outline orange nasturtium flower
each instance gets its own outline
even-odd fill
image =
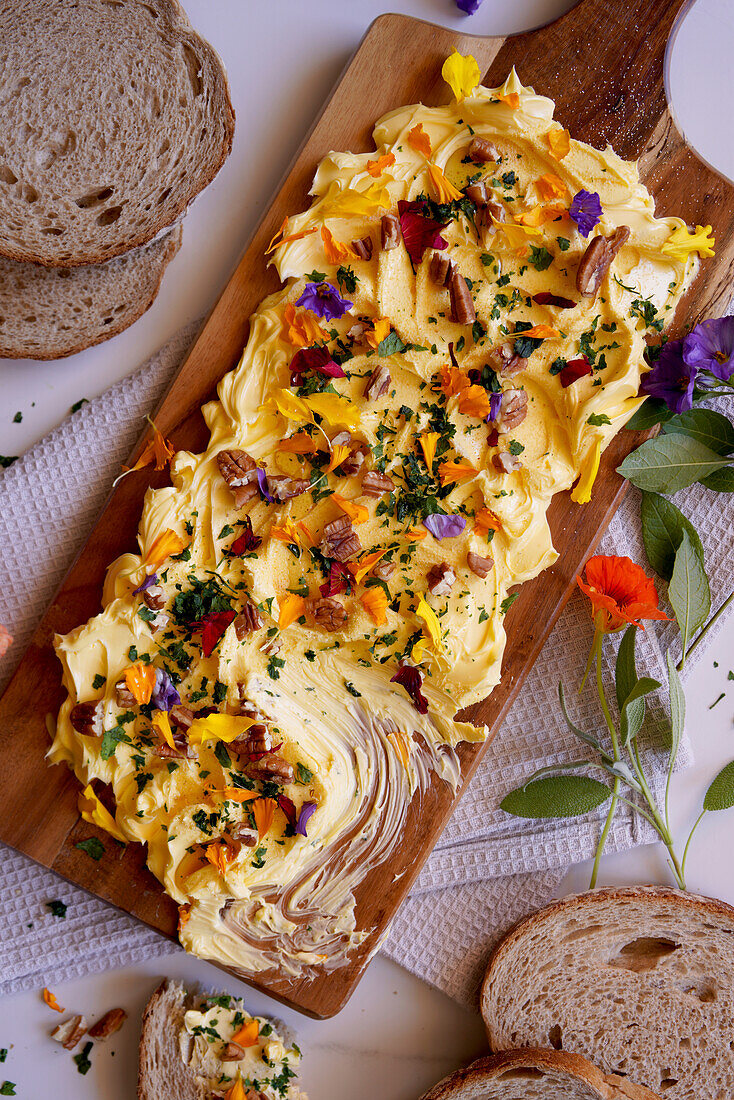
[[[419,123],[410,130],[407,137],[408,144],[417,151],[427,157],[431,157],[432,149],[429,135],[425,132],[422,123]]]
[[[460,393],[469,388],[470,382],[467,376],[459,368],[445,364],[440,367],[439,373],[440,387],[443,393],[448,397]]]
[[[156,471],[160,471],[166,466],[175,453],[174,447],[162,434],[154,422],[148,418],[152,429],[152,436],[146,443],[137,461],[133,467],[122,466],[124,473],[134,472],[154,462]]]
[[[439,464],[438,470],[441,483],[443,487],[450,483],[454,483],[470,479],[476,476],[478,471],[470,464],[457,461],[447,461]]]
[[[368,589],[360,598],[361,603],[373,621],[378,627],[385,623],[387,617],[386,613],[388,602],[388,598],[383,588],[375,586]]]
[[[536,188],[542,200],[547,201],[565,198],[569,193],[567,186],[558,176],[552,173],[548,173],[539,177],[535,182]]]
[[[465,415],[477,417],[481,419],[486,419],[490,412],[490,407],[489,396],[482,386],[473,384],[460,394],[458,405],[459,412]]]
[[[305,612],[305,602],[304,597],[296,593],[287,593],[279,602],[279,614],[278,625],[281,630],[285,629],[302,616]]]
[[[231,1042],[235,1042],[240,1046],[246,1048],[254,1045],[257,1041],[259,1034],[259,1024],[258,1020],[253,1018],[245,1022],[235,1034],[231,1036]]]
[[[278,449],[282,451],[297,454],[312,454],[318,452],[318,447],[313,438],[304,432],[299,432],[278,442]]]
[[[439,437],[439,433],[433,432],[422,433],[419,440],[425,463],[429,471],[432,471],[435,458],[436,447]]]
[[[336,240],[330,230],[324,225],[321,230],[321,236],[323,244],[325,256],[328,263],[332,264],[341,263],[342,260],[349,258],[358,258],[354,247],[350,244],[345,244]]]
[[[124,676],[126,686],[133,696],[138,705],[147,705],[150,701],[155,686],[156,676],[154,667],[139,661],[125,669]]]
[[[486,536],[490,530],[495,531],[501,530],[501,524],[499,518],[487,508],[482,508],[476,512],[474,519],[474,530],[477,535]]]
[[[394,153],[389,153],[379,156],[378,158],[369,160],[366,165],[368,173],[374,178],[379,177],[385,169],[393,165],[396,159]]]
[[[390,320],[383,318],[375,318],[372,329],[367,329],[364,333],[364,340],[371,347],[376,350],[379,344],[389,335],[391,329]]]
[[[348,499],[337,493],[333,493],[331,499],[343,512],[351,518],[354,524],[359,524],[365,522],[369,517],[369,511],[367,507],[352,500]]]
[[[653,580],[646,575],[643,569],[628,557],[598,555],[588,560],[585,567],[586,579],[576,578],[580,589],[590,600],[592,607],[592,615],[597,631],[608,633],[619,631],[629,625],[644,627],[642,619],[667,620],[668,616],[658,608],[658,594]]]
[[[59,1005],[53,993],[49,989],[44,987],[42,993],[43,999],[47,1006],[60,1013],[64,1013],[65,1009]]]
[[[259,836],[261,838],[267,834],[273,822],[275,810],[277,804],[275,800],[271,798],[258,798],[253,803],[252,810]]]
[[[383,549],[366,555],[356,561],[346,563],[346,567],[352,575],[355,583],[360,584],[375,564],[387,553],[387,549]]]

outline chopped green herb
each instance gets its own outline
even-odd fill
[[[46,906],[54,917],[61,919],[65,919],[68,906],[59,899],[55,899],[46,903]]]
[[[586,424],[594,426],[608,425],[612,423],[610,419],[606,414],[599,414],[593,413],[588,418]]]
[[[84,404],[89,403],[88,399],[82,398],[71,406],[70,413],[73,414],[80,410]]]
[[[502,613],[504,614],[508,611],[510,607],[518,597],[519,593],[514,593],[507,596],[501,603],[500,608]]]
[[[553,261],[553,255],[543,246],[538,247],[530,244],[530,262],[537,271],[545,271]]]
[[[91,1067],[91,1063],[89,1059],[89,1053],[93,1046],[93,1042],[87,1042],[80,1053],[74,1056],[73,1060],[76,1063],[78,1072],[82,1075],[86,1075]]]
[[[95,861],[100,861],[106,850],[104,845],[100,839],[96,837],[91,837],[79,842],[75,843],[74,847],[83,851]]]
[[[357,284],[359,280],[351,266],[340,266],[337,271],[336,275],[339,286],[348,293],[352,293],[356,290]]]
[[[93,690],[99,690],[106,682],[106,677],[98,672],[95,676],[92,682],[92,686]]]

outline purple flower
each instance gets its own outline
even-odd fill
[[[297,834],[306,837],[307,835],[306,826],[310,818],[317,808],[317,803],[313,802],[305,802],[302,807],[294,827]]]
[[[139,594],[154,585],[158,584],[158,578],[156,572],[148,575],[140,586],[134,590],[132,594],[135,595]]]
[[[423,524],[427,529],[436,539],[451,538],[458,537],[463,531],[466,525],[466,521],[462,516],[456,515],[446,515],[434,513],[429,515],[423,520]]]
[[[500,413],[502,401],[502,392],[490,392],[489,396],[490,410],[489,414],[486,419],[487,424],[488,423],[496,421]]]
[[[331,320],[342,318],[343,314],[352,309],[352,302],[341,298],[337,289],[331,284],[326,281],[308,283],[303,293],[295,304],[309,310],[322,319]]]
[[[463,12],[468,15],[474,14],[478,9],[483,0],[455,0],[457,7]]]
[[[640,388],[642,393],[663,400],[672,411],[679,414],[692,408],[694,385],[698,368],[687,363],[682,354],[683,341],[678,340],[667,343],[649,373],[643,377]]]
[[[264,469],[258,467],[257,472],[257,477],[259,489],[262,497],[269,503],[274,503],[274,499],[269,492],[268,487],[267,475]]]
[[[411,698],[418,712],[422,714],[426,713],[428,709],[428,703],[421,691],[423,680],[423,674],[419,668],[406,663],[401,663],[395,676],[391,677],[391,681],[400,684],[406,691]]]
[[[586,238],[599,221],[602,211],[599,193],[591,193],[585,190],[581,190],[574,196],[569,209],[570,216],[576,223],[581,234]]]
[[[154,708],[163,711],[169,711],[173,706],[181,703],[180,695],[174,686],[167,671],[160,668],[155,668],[155,686],[151,695],[151,703]]]
[[[706,321],[694,328],[683,341],[683,358],[688,365],[697,369],[709,371],[722,381],[728,381],[734,372],[734,315]]]

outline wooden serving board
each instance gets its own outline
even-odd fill
[[[565,16],[540,30],[508,39],[461,36],[408,17],[385,14],[372,24],[299,153],[284,183],[157,412],[155,421],[177,447],[200,452],[208,441],[199,406],[213,396],[220,377],[236,365],[247,336],[249,316],[263,296],[277,288],[277,277],[264,261],[264,249],[286,215],[308,207],[307,194],[316,164],[331,149],[371,150],[372,123],[386,111],[410,102],[443,103],[449,94],[439,72],[453,46],[476,57],[488,86],[500,84],[514,64],[524,82],[556,100],[556,116],[576,137],[602,147],[609,143],[625,158],[642,157],[642,177],[656,196],[658,213],[677,213],[690,223],[713,224],[717,241],[717,257],[707,261],[680,311],[680,323],[724,312],[734,267],[734,188],[695,156],[674,127],[665,100],[663,75],[666,43],[686,0],[584,0]],[[73,845],[96,831],[78,818],[78,784],[65,765],[48,769],[43,760],[49,743],[45,716],[55,713],[62,700],[60,668],[50,645],[53,634],[70,630],[98,611],[105,568],[118,554],[132,549],[146,487],[165,483],[165,476],[141,473],[121,481],[42,621],[0,704],[0,839],[169,937],[175,937],[177,909],[145,867],[142,846],[107,843],[107,855],[97,864]],[[501,685],[472,712],[496,733],[572,589],[576,573],[594,548],[623,496],[625,486],[614,470],[641,437],[622,431],[605,452],[590,504],[578,508],[566,493],[555,497],[548,515],[560,558],[553,568],[523,587],[507,617],[508,642]],[[372,872],[357,892],[357,925],[375,930],[345,968],[309,981],[285,981],[272,972],[251,983],[300,1011],[324,1019],[344,1006],[456,804],[448,788],[436,779],[422,806],[412,805],[404,839],[388,863]],[[479,763],[483,746],[461,746],[465,786]]]

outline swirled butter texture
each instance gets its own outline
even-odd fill
[[[599,454],[636,408],[646,340],[664,327],[697,268],[695,255],[679,261],[662,250],[680,219],[658,217],[635,164],[563,136],[549,100],[522,85],[513,71],[502,89],[475,88],[469,97],[442,107],[406,106],[376,123],[373,153],[332,152],[317,168],[309,210],[291,217],[272,257],[284,286],[254,313],[242,358],[203,411],[211,436],[203,454],[177,453],[171,464],[171,487],[148,491],[138,532],[139,552],[126,554],[109,566],[102,613],[56,642],[68,697],[61,709],[49,759],[68,763],[82,783],[110,784],[117,826],[128,840],[147,844],[148,866],[182,908],[181,941],[189,951],[248,973],[276,968],[282,976],[306,977],[341,965],[370,932],[355,920],[355,889],[399,845],[408,808],[435,780],[456,786],[460,779],[457,744],[485,738],[485,730],[454,719],[459,710],[487,696],[500,679],[508,592],[557,560],[545,514],[553,495],[585,479],[585,500]],[[257,709],[289,777],[253,778],[253,759],[212,729],[187,747],[185,731],[174,726],[175,743],[164,740],[152,703],[131,705],[116,688],[134,662],[169,672],[184,705],[236,716]],[[452,321],[448,291],[431,273],[432,249],[413,265],[403,243],[381,248],[381,217],[424,195],[422,211],[443,225],[444,254],[465,279],[477,317],[472,324]],[[593,300],[576,291],[576,271],[588,245],[567,210],[580,190],[598,193],[602,215],[590,237],[631,229]],[[216,459],[224,451],[245,451],[269,477],[308,478],[309,490],[279,504],[259,494],[239,509]],[[347,622],[338,625],[314,614],[334,556],[322,543],[325,525],[346,514],[361,545],[332,575]],[[333,285],[352,306],[332,321],[296,305],[308,284]],[[298,348],[323,343],[344,376],[290,371]],[[512,390],[527,396],[526,416],[510,428],[496,409]],[[151,612],[134,591],[155,568],[164,606]],[[476,209],[462,190],[480,177],[498,218]],[[380,497],[363,494],[364,470],[386,473],[394,488]],[[395,677],[400,663],[417,670],[426,711]],[[244,554],[230,552],[248,517],[262,545]],[[260,627],[248,633],[229,620],[248,602],[257,607]],[[429,533],[430,515],[457,517],[451,538]],[[227,628],[206,657],[202,643],[206,618]],[[493,143],[499,159],[479,162],[468,154],[476,138]],[[390,371],[385,392],[370,400],[364,392],[378,367]],[[503,373],[501,346],[523,352],[519,373]],[[94,704],[94,729],[71,716],[79,703]],[[569,384],[563,365],[584,358],[589,371]],[[173,555],[159,562],[162,532],[178,535]],[[545,292],[569,301],[566,308],[534,300]],[[296,830],[304,805],[315,806],[306,825]],[[348,454],[361,441],[363,464]],[[352,245],[369,238],[370,256]],[[537,335],[514,344],[531,325]]]

